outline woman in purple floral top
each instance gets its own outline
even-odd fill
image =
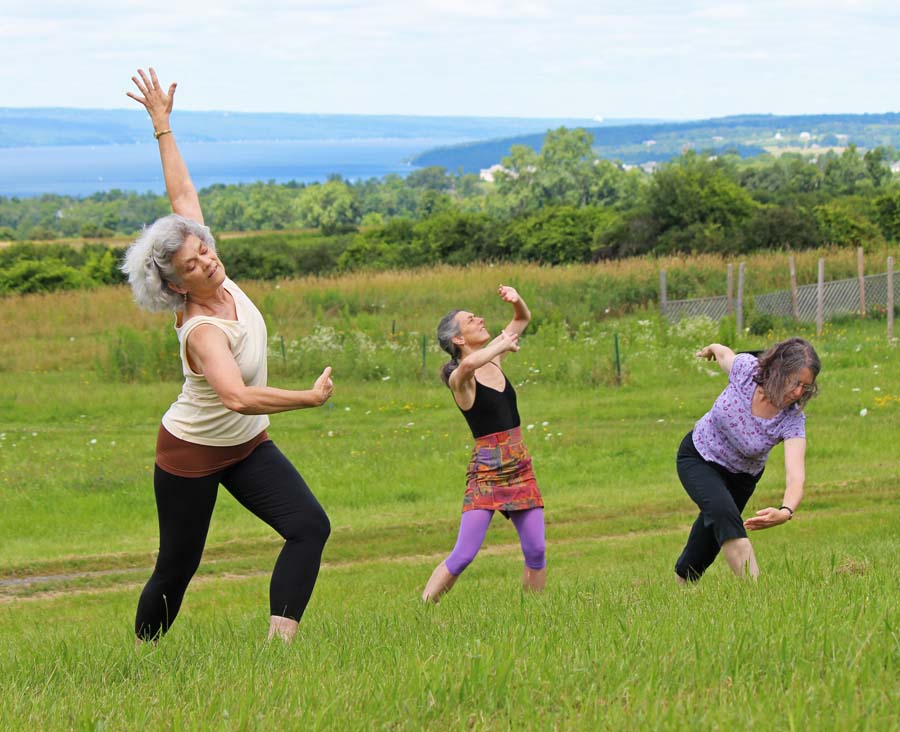
[[[714,404],[682,441],[677,457],[677,471],[684,488],[700,510],[675,569],[679,583],[698,581],[721,550],[734,574],[758,577],[759,571],[754,553],[746,531],[769,528],[790,520],[802,499],[805,476],[805,405],[816,392],[816,379],[822,365],[813,347],[804,339],[792,338],[776,344],[758,358],[749,354],[738,354],[721,344],[711,344],[697,353],[697,357],[716,361],[729,376],[729,382]],[[769,452],[778,442],[784,442],[786,488],[781,506],[764,508],[745,521],[740,515],[762,475]]]

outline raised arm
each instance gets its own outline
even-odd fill
[[[169,120],[172,111],[174,95],[177,84],[173,82],[166,93],[162,90],[154,69],[150,67],[149,76],[141,69],[131,78],[141,94],[139,95],[127,91],[127,95],[144,106],[150,116],[159,148],[167,193],[174,213],[202,224],[203,218],[198,195],[191,179],[186,165],[176,144]]]
[[[503,332],[482,348],[471,353],[461,360],[459,364],[449,377],[449,385],[458,404],[464,409],[469,409],[474,402],[475,392],[475,372],[480,367],[510,351],[519,351],[518,334]]]
[[[707,346],[696,353],[696,357],[709,360],[715,360],[726,374],[730,374],[733,363],[736,354],[729,348],[720,344],[714,343]]]
[[[517,291],[512,287],[501,284],[498,288],[498,293],[503,300],[512,304],[514,313],[512,319],[504,329],[506,333],[510,334],[521,335],[529,323],[531,318],[531,314],[529,309]]]
[[[786,488],[780,508],[769,507],[757,512],[755,516],[748,519],[744,522],[745,529],[752,530],[763,529],[778,525],[790,520],[802,500],[804,494],[805,472],[805,460],[806,440],[803,436],[784,440],[784,453],[786,476]]]
[[[245,386],[239,367],[234,358],[225,334],[214,325],[202,324],[189,334],[187,348],[191,363],[198,372],[203,374],[207,381],[228,409],[245,415],[270,414],[323,405],[333,393],[333,383],[331,377],[331,367],[326,367],[310,390],[291,390],[262,386]]]

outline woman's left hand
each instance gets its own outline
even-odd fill
[[[769,528],[779,525],[788,521],[791,517],[790,513],[786,510],[769,507],[756,512],[756,515],[744,521],[744,527],[748,530],[756,530]]]
[[[177,83],[172,83],[167,92],[163,91],[155,71],[151,66],[149,70],[149,77],[142,69],[138,69],[139,78],[133,75],[132,80],[140,92],[141,96],[131,92],[125,92],[128,96],[144,106],[150,116],[156,131],[160,131],[168,126],[168,119],[173,107],[173,101]]]
[[[512,286],[500,285],[498,288],[498,293],[503,300],[512,304],[514,304],[520,301],[520,297],[517,291]]]

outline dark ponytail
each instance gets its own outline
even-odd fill
[[[449,385],[449,379],[451,374],[459,366],[460,351],[459,347],[451,340],[460,333],[459,325],[456,320],[456,315],[461,311],[457,309],[451,311],[440,320],[437,330],[437,337],[440,347],[451,356],[451,360],[443,365],[440,370],[440,375],[442,380],[445,385]]]

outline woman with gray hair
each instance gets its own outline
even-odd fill
[[[512,305],[513,317],[501,333],[493,340],[484,325],[484,319],[464,310],[453,310],[439,322],[438,343],[452,358],[442,367],[441,376],[466,420],[474,438],[457,541],[450,555],[435,568],[423,591],[422,600],[435,602],[449,590],[478,553],[495,512],[499,511],[512,522],[518,534],[524,558],[523,587],[529,591],[542,591],[545,585],[546,572],[543,500],[532,469],[532,461],[522,438],[516,392],[500,366],[507,353],[519,350],[518,339],[530,321],[531,314],[525,302],[514,288],[500,284],[498,293],[502,300]]]
[[[696,353],[698,358],[713,360],[728,374],[729,382],[712,407],[683,439],[677,455],[677,472],[685,490],[700,510],[685,547],[675,566],[677,581],[682,584],[699,580],[721,550],[730,568],[737,575],[759,576],[759,568],[746,531],[770,528],[790,521],[802,500],[805,480],[805,415],[803,408],[817,391],[816,380],[821,368],[820,360],[810,343],[800,338],[791,338],[777,344],[757,357],[746,353],[736,355],[729,347],[713,343]],[[764,508],[745,521],[740,515],[762,475],[770,450],[780,442],[784,442],[786,489],[780,506]]]
[[[140,94],[127,93],[148,110],[158,142],[167,193],[174,213],[155,222],[129,247],[123,265],[138,305],[146,310],[173,310],[185,380],[181,393],[163,417],[157,436],[154,487],[160,527],[160,544],[155,570],[141,593],[134,627],[138,640],[156,640],[169,629],[178,612],[187,587],[200,561],[220,483],[245,507],[275,529],[285,540],[271,577],[269,636],[291,641],[313,591],[330,525],[326,514],[299,473],[268,437],[269,414],[323,405],[333,391],[330,366],[325,368],[310,390],[286,390],[267,387],[267,334],[263,317],[243,291],[227,277],[202,213],[198,196],[169,124],[176,84],[163,91],[153,68],[132,78]]]

